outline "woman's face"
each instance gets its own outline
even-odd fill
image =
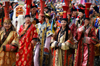
[[[31,23],[30,19],[31,21],[30,17],[26,17],[25,19],[25,23],[30,24]]]
[[[89,20],[85,19],[85,24],[86,26],[91,22]]]
[[[10,29],[11,27],[11,23],[4,23],[3,25],[6,30]]]
[[[73,11],[73,15],[76,16],[77,15],[77,11]]]
[[[79,12],[79,17],[82,18],[84,14],[81,12]]]
[[[67,23],[65,20],[62,20],[61,22],[61,26],[64,27],[66,27]]]

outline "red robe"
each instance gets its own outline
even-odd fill
[[[86,29],[85,30],[84,26],[80,26],[82,27],[78,28],[78,31],[76,35],[76,39],[78,40],[78,47],[76,56],[75,61],[75,66],[94,66],[94,43],[95,45],[97,41],[96,38],[95,29],[93,27],[89,27]]]
[[[19,31],[19,35],[22,37],[19,39],[19,51],[16,55],[16,66],[21,66],[19,65],[24,66],[31,66],[32,65],[33,55],[33,47],[31,43],[32,39],[37,36],[38,36],[36,32],[37,32],[35,27],[32,23],[32,25],[30,25],[25,33],[26,34],[22,34],[22,33],[24,30],[23,31],[24,27],[22,24]]]

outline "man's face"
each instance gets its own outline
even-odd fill
[[[16,17],[20,16],[18,15],[23,15],[24,12],[23,7],[19,5],[19,6],[16,7]]]
[[[73,11],[73,15],[76,16],[77,12],[78,11]]]
[[[37,9],[36,7],[32,8],[31,9],[31,13],[34,14],[36,13]]]

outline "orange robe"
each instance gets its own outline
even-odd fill
[[[3,51],[3,46],[8,45],[6,44],[10,45],[14,45],[18,47],[18,40],[17,36],[18,38],[16,31],[11,31],[4,42],[3,43],[0,47],[0,66],[14,66],[16,61],[16,52],[12,51]],[[2,41],[4,33],[4,31],[0,31],[0,43]]]

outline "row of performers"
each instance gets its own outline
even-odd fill
[[[45,1],[41,0],[40,1],[41,6],[41,10],[38,18],[40,23],[37,23],[35,26],[30,20],[30,8],[31,0],[28,0],[27,3],[26,9],[25,22],[24,24],[20,26],[20,28],[17,33],[12,24],[10,19],[9,18],[9,2],[5,2],[5,19],[3,24],[3,28],[0,32],[0,66],[13,66],[11,65],[22,66],[60,66],[94,66],[94,58],[95,52],[94,54],[95,45],[96,43],[96,49],[97,53],[99,53],[98,48],[99,50],[99,42],[97,38],[99,38],[100,40],[100,28],[97,24],[96,26],[98,26],[97,30],[95,32],[95,28],[91,25],[90,24],[91,19],[89,17],[89,10],[91,3],[86,3],[85,10],[85,19],[77,17],[77,20],[75,16],[76,9],[73,6],[72,11],[73,11],[72,16],[70,22],[67,18],[67,13],[69,6],[63,6],[63,17],[61,21],[61,27],[56,30],[54,34],[51,30],[51,25],[49,22],[49,17],[48,15],[44,15],[44,7]],[[84,14],[84,10],[83,9],[79,9],[80,14]],[[95,19],[98,20],[98,24],[100,25],[100,19]],[[99,56],[99,54],[96,55]],[[78,50],[75,50],[76,49]]]

